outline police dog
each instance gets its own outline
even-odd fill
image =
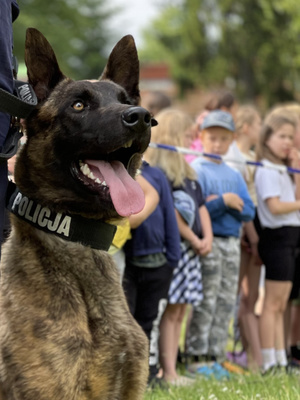
[[[144,205],[143,193],[134,178],[141,161],[142,154],[149,145],[151,125],[155,123],[148,112],[139,106],[139,63],[134,40],[130,35],[122,38],[113,49],[100,79],[96,81],[74,81],[64,76],[60,69],[52,47],[39,31],[29,27],[26,34],[25,57],[29,80],[40,102],[26,121],[27,141],[20,151],[15,168],[15,179],[18,189],[12,201],[12,232],[4,247],[1,267],[0,374],[3,400],[142,400],[148,376],[148,345],[146,337],[129,312],[114,263],[107,251],[116,228],[109,222],[140,211]]]

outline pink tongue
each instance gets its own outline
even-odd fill
[[[101,182],[104,179],[110,191],[110,195],[115,208],[118,214],[125,217],[139,212],[144,208],[145,202],[144,193],[140,186],[128,173],[122,163],[118,161],[114,161],[110,163],[104,161],[94,160],[84,160],[89,166],[95,177],[100,179]]]

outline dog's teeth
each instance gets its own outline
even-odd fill
[[[101,184],[101,180],[100,182],[99,178],[96,178],[95,182],[99,184]]]
[[[81,168],[84,164],[80,159],[79,161],[79,165]]]
[[[93,180],[95,180],[96,179],[92,172],[91,171],[88,175],[89,178]]]
[[[91,172],[87,164],[84,164],[82,168],[81,166],[81,170],[84,175],[89,176],[89,175]]]
[[[125,143],[123,147],[126,148],[128,148],[132,146],[133,140],[128,141],[127,143]]]
[[[102,183],[103,186],[107,186],[106,182],[104,180]]]

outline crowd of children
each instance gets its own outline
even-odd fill
[[[217,101],[211,101],[195,122],[185,113],[169,106],[158,112],[155,117],[160,124],[152,129],[152,142],[200,150],[205,153],[203,157],[187,157],[179,153],[153,148],[147,150],[139,179],[145,193],[146,207],[140,215],[130,217],[131,237],[123,248],[126,258],[123,285],[131,312],[144,329],[149,339],[150,367],[149,380],[159,382],[163,381],[176,385],[188,385],[192,383],[191,376],[200,375],[228,378],[234,369],[228,360],[239,362],[227,349],[229,326],[237,309],[236,318],[242,345],[246,353],[246,368],[266,374],[288,367],[288,356],[293,367],[300,367],[299,271],[300,267],[300,174],[292,172],[300,167],[300,105],[285,105],[272,109],[263,120],[254,106],[238,106],[230,93],[220,93]],[[185,317],[184,353],[190,377],[179,375],[176,369],[179,342]],[[259,317],[255,309],[259,296],[263,264],[265,270],[264,299]],[[268,167],[254,166],[255,161],[259,161]]]
[[[160,323],[160,360],[164,378],[167,382],[189,382],[185,379],[179,377],[176,372],[176,362],[182,322],[186,311],[186,307],[189,303],[195,307],[200,304],[203,298],[202,293],[202,284],[200,256],[205,256],[211,251],[212,241],[212,232],[210,220],[202,192],[194,171],[181,154],[173,152],[166,152],[162,150],[150,149],[145,153],[149,163],[158,167],[163,171],[168,179],[173,196],[178,227],[181,239],[180,247],[181,253],[179,262],[173,273],[168,295],[168,302]],[[183,112],[172,109],[166,109],[157,116],[158,125],[157,129],[153,130],[152,141],[182,147],[189,144],[193,128],[193,121]]]
[[[154,97],[149,96],[150,106],[159,124],[152,128],[152,142],[156,143],[193,149],[203,153],[201,157],[188,155],[152,147],[146,151],[138,180],[145,194],[145,207],[141,212],[123,221],[110,249],[120,273],[120,277],[131,313],[144,330],[149,340],[149,385],[172,383],[179,386],[192,384],[196,375],[221,379],[230,377],[230,372],[244,372],[236,364],[263,374],[300,369],[300,172],[300,118],[300,104],[293,103],[277,106],[269,111],[263,120],[257,109],[251,105],[237,105],[231,93],[219,92],[194,121],[188,114],[172,107],[166,96],[157,92]],[[229,325],[234,318],[235,330],[241,340],[241,352],[228,352]],[[179,341],[183,344],[182,352],[189,377],[177,373]],[[259,295],[262,282],[264,290],[263,302]],[[257,313],[258,300],[262,309]]]

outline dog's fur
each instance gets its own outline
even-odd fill
[[[3,400],[141,400],[145,389],[148,372],[148,343],[145,335],[130,314],[119,280],[118,272],[110,256],[105,251],[97,250],[79,243],[68,242],[52,234],[43,232],[17,217],[12,215],[12,233],[3,247],[3,255],[1,267],[0,352],[0,376]],[[141,160],[141,155],[149,144],[151,119],[150,114],[138,106],[140,98],[138,86],[139,76],[139,64],[133,37],[125,36],[113,49],[105,69],[99,81],[74,81],[65,77],[60,70],[54,53],[49,43],[37,30],[29,28],[26,37],[25,57],[29,80],[40,102],[26,122],[28,140],[20,152],[15,169],[15,181],[23,194],[55,212],[63,212],[106,221],[119,218],[107,189],[93,191],[78,178],[77,160],[94,159],[105,159],[109,161],[119,157],[126,164],[131,156],[128,168],[130,175],[134,176]],[[133,139],[131,149],[121,149],[124,144]],[[134,115],[133,121],[123,116],[132,110]],[[134,120],[140,112],[142,121]]]

